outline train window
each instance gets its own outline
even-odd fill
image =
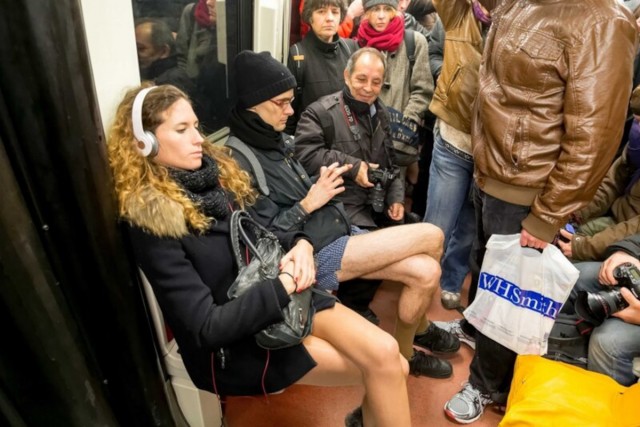
[[[135,21],[136,42],[141,80],[151,80],[158,84],[172,84],[180,88],[190,96],[204,133],[209,134],[218,130],[227,125],[230,108],[234,103],[232,98],[234,81],[228,70],[230,55],[235,55],[240,49],[238,38],[233,36],[240,33],[237,1],[195,0],[131,0]]]

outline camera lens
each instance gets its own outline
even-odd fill
[[[579,291],[575,304],[575,309],[578,315],[585,320],[596,325],[600,325],[603,321],[614,313],[627,307],[628,305],[622,296],[618,287],[612,287],[612,289],[595,293],[591,293],[584,291]]]
[[[374,187],[370,189],[369,201],[373,208],[374,212],[380,213],[383,212],[386,192],[378,181]]]

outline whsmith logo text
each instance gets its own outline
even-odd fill
[[[479,281],[479,287],[493,293],[517,306],[525,308],[541,314],[550,318],[555,319],[563,304],[536,292],[524,290],[517,285],[497,276],[482,272]]]

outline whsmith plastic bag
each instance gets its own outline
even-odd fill
[[[640,427],[640,383],[629,387],[624,387],[608,376],[586,370],[560,362],[547,360],[538,356],[518,356],[516,363],[505,415],[498,427],[597,427]]]
[[[545,354],[547,350],[547,341],[554,321],[577,279],[579,272],[557,247],[548,244],[542,253],[534,249],[520,247],[520,234],[513,235],[492,235],[487,244],[487,250],[481,270],[476,297],[473,302],[464,312],[465,318],[481,332],[488,337],[519,354]]]

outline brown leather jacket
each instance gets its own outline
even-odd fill
[[[473,111],[472,130],[476,182],[484,192],[507,202],[531,207],[531,212],[522,222],[523,228],[536,237],[550,242],[571,213],[586,205],[592,198],[608,168],[615,153],[621,136],[631,89],[633,61],[638,37],[634,20],[625,7],[609,0],[506,0],[492,12],[492,26],[487,38],[479,78],[480,88]]]
[[[445,32],[443,63],[431,104],[429,108],[432,113],[453,127],[468,134],[471,132],[471,112],[473,102],[478,92],[478,73],[482,54],[483,42],[479,24],[473,14],[470,0],[432,0],[442,22]]]

